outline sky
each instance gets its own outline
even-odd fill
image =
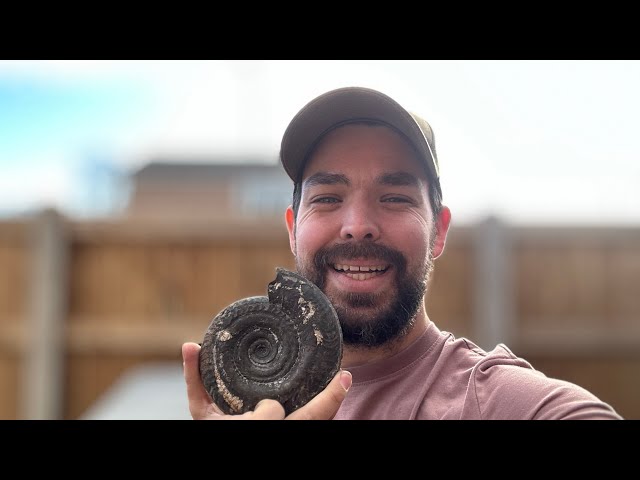
[[[501,60],[337,61],[142,61],[88,60],[64,61],[0,60],[0,218],[22,215],[41,208],[54,207],[71,216],[84,217],[108,214],[126,206],[128,175],[152,160],[161,158],[192,162],[247,159],[276,163],[281,137],[291,117],[312,98],[333,88],[358,85],[379,89],[429,121],[435,133],[444,199],[458,224],[472,223],[493,215],[515,224],[640,225],[640,61]]]

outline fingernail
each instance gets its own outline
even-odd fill
[[[345,370],[342,370],[340,378],[340,382],[346,393],[349,390],[352,384],[352,376],[350,372]]]

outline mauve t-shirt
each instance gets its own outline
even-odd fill
[[[441,331],[431,321],[425,333],[406,349],[387,359],[360,366],[347,368],[352,373],[353,383],[335,418],[339,420],[352,419],[459,419],[468,420],[491,419],[622,419],[614,409],[580,386],[561,380],[547,377],[525,360],[516,356],[503,344],[498,344],[491,352],[486,352],[465,338],[456,338],[450,333]]]

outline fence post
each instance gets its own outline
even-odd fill
[[[25,348],[23,352],[22,398],[20,399],[21,417],[25,419],[61,419],[63,415],[64,381],[65,331],[67,308],[68,278],[68,242],[63,219],[54,209],[47,209],[36,215],[30,233],[32,260],[28,299],[28,322]]]
[[[515,314],[515,289],[513,271],[512,243],[509,228],[496,217],[490,217],[477,224],[473,232],[474,265],[473,300],[473,339],[482,349],[491,350],[499,343],[509,344],[513,337]]]

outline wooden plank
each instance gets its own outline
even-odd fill
[[[543,248],[547,246],[574,245],[585,247],[597,247],[607,244],[615,248],[626,246],[637,246],[640,242],[640,228],[632,226],[594,226],[585,225],[579,226],[520,225],[512,227],[513,237],[515,242]]]
[[[640,358],[640,327],[636,321],[634,327],[614,329],[602,325],[598,319],[583,318],[575,318],[569,323],[563,318],[529,319],[527,323],[528,327],[520,329],[517,336],[510,346],[514,349],[540,356],[545,355],[557,357],[582,355],[601,356],[635,356]],[[632,326],[631,320],[618,320],[619,324]]]
[[[26,292],[28,291],[28,270],[30,265],[27,248],[22,244],[12,242],[3,237],[0,242],[0,324],[8,322],[10,318],[19,319],[24,315],[27,302]]]
[[[18,376],[19,368],[19,357],[12,351],[8,351],[0,347],[0,393],[0,420],[15,420],[18,416],[18,402],[17,395],[13,394],[19,387],[19,380]]]
[[[10,220],[4,220],[0,221],[0,244],[7,245],[16,245],[20,246],[24,245],[28,237],[29,221],[22,218],[18,219]]]
[[[22,319],[15,318],[17,319],[8,318],[7,321],[0,323],[0,351],[9,354],[21,356],[26,352],[29,341],[26,322],[22,321]]]
[[[136,318],[126,323],[112,318],[86,319],[82,320],[74,319],[70,324],[67,331],[67,352],[71,354],[97,354],[126,355],[137,354],[166,356],[172,355],[181,357],[181,349],[182,343],[189,341],[201,343],[210,321],[208,318],[182,317],[173,324],[152,324],[152,319]]]
[[[70,225],[74,240],[83,243],[96,243],[100,244],[118,242],[150,244],[159,243],[163,244],[168,242],[183,244],[205,243],[215,240],[223,240],[251,244],[256,242],[256,231],[260,234],[260,242],[284,242],[288,245],[287,232],[284,222],[239,220],[234,222],[207,222],[188,219],[181,221],[177,219],[166,220],[118,219],[119,220],[76,222]]]
[[[640,242],[632,247],[609,248],[606,255],[606,276],[605,293],[606,305],[605,314],[608,324],[612,327],[622,326],[618,321],[624,319],[634,322],[623,325],[626,326],[637,325],[640,320]]]
[[[435,322],[441,330],[446,330],[457,336],[473,337],[474,332],[472,318],[473,265],[472,254],[469,237],[465,242],[461,239],[454,243],[447,242],[444,254],[435,261],[435,266],[429,282],[426,297],[426,305],[428,314],[431,320]]]

